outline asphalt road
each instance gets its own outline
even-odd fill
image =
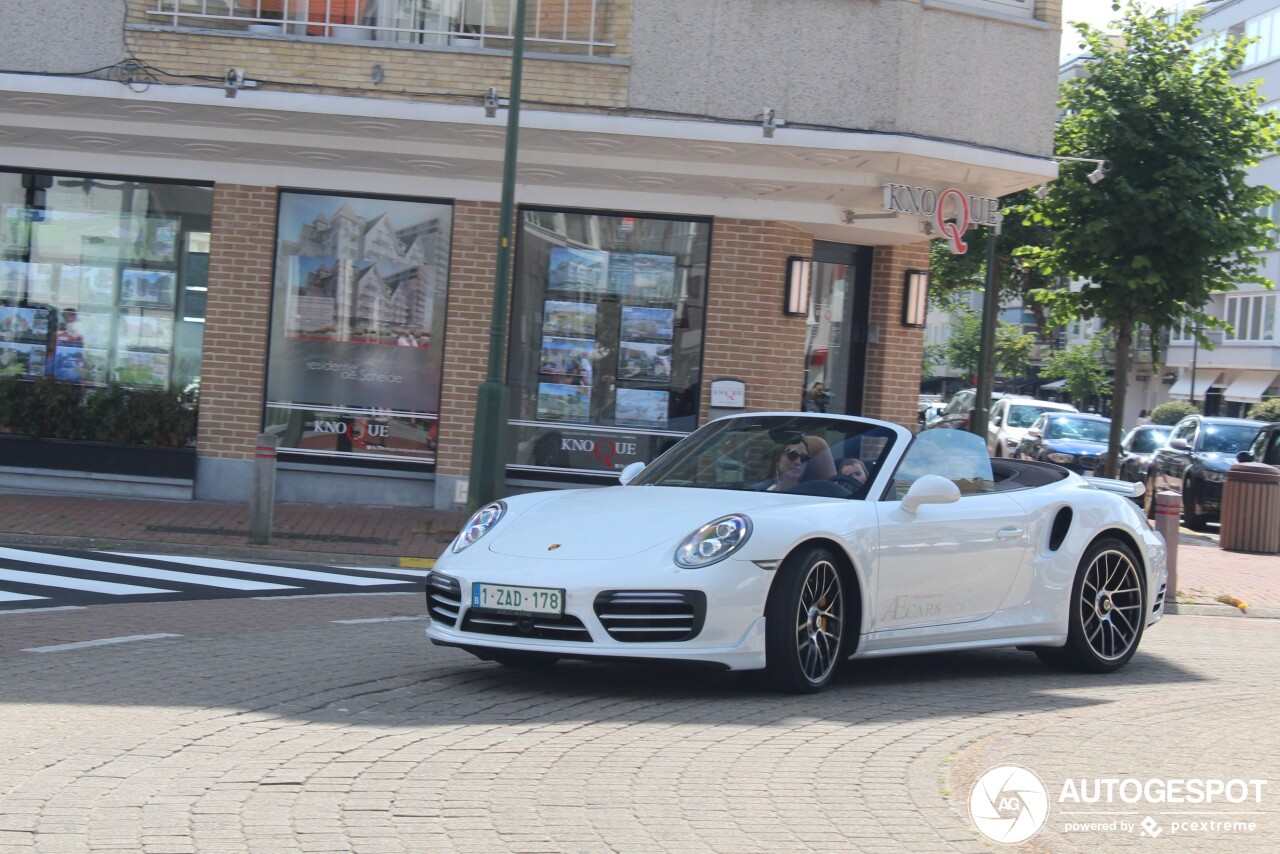
[[[1132,664],[1112,676],[1071,676],[1048,671],[1029,653],[997,651],[884,660],[853,665],[826,694],[799,698],[769,693],[750,681],[658,668],[565,663],[546,671],[516,672],[427,644],[419,595],[384,593],[120,604],[0,613],[0,852],[491,852],[1090,851],[1280,851],[1279,621],[1172,616],[1150,631]],[[1043,780],[1049,802],[1043,830],[1013,849],[985,840],[968,816],[973,783],[988,767],[1012,762]],[[1170,779],[1266,780],[1260,803],[1062,803],[1065,781]],[[1253,825],[1252,829],[1205,831],[1224,821]],[[1131,829],[1067,829],[1124,821]],[[1149,815],[1159,838],[1142,834],[1140,821]]]

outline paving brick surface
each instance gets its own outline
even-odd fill
[[[1130,666],[1110,676],[1066,675],[1047,670],[1030,653],[996,651],[857,662],[824,694],[796,698],[764,691],[748,680],[631,665],[565,663],[541,672],[509,670],[424,641],[421,621],[335,624],[340,619],[421,614],[417,596],[397,595],[92,606],[75,612],[0,614],[0,852],[566,852],[993,851],[968,819],[968,797],[977,774],[992,764],[1015,762],[1034,770],[1055,794],[1067,777],[1179,777],[1270,778],[1280,751],[1274,675],[1280,667],[1280,621],[1175,616],[1151,630]],[[1161,851],[1280,851],[1280,781],[1254,813],[1255,830],[1230,837],[1163,833]],[[1135,834],[1063,833],[1064,808],[1056,803],[1029,851],[1150,850],[1154,843]],[[96,637],[167,632],[182,636],[41,654],[20,651],[35,637]]]

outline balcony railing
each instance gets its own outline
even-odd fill
[[[170,26],[343,41],[511,49],[516,0],[155,0],[154,8],[147,10],[148,16],[165,21]],[[527,0],[525,36],[527,51],[592,56],[610,56],[615,45],[603,38],[611,0]]]

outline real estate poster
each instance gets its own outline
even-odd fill
[[[587,421],[590,415],[590,390],[588,386],[544,382],[538,384],[537,415],[538,420],[575,421]]]
[[[609,253],[601,250],[584,249],[565,247],[552,247],[550,253],[547,289],[574,291],[586,294],[602,294],[608,290]]]
[[[546,300],[544,304],[544,313],[543,332],[548,335],[576,338],[594,338],[596,334],[597,306],[593,303],[573,302],[553,300]]]
[[[140,387],[164,387],[168,386],[170,354],[139,351],[125,351],[117,354],[117,361],[115,371],[115,381],[122,385]]]
[[[543,338],[540,363],[540,373],[555,376],[558,382],[581,385],[592,383],[592,357],[595,347],[594,341],[585,339],[572,339],[547,336]]]
[[[267,388],[268,405],[381,409],[430,415],[438,410],[442,368],[441,346],[447,289],[452,208],[446,204],[380,198],[287,192],[281,194]],[[287,440],[300,442],[305,431],[290,429]]]
[[[668,423],[669,391],[642,389],[619,388],[616,395],[615,416],[615,423],[621,425],[666,428]]]
[[[121,284],[120,302],[125,305],[159,308],[173,308],[176,288],[175,273],[167,271],[159,271],[125,268],[121,274]]]
[[[655,308],[625,305],[621,308],[621,324],[620,337],[625,340],[671,341],[673,336],[674,310],[666,308]]]
[[[619,347],[619,379],[666,383],[670,381],[671,369],[671,344],[630,341],[622,341]]]

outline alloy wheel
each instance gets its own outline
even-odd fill
[[[1136,643],[1140,633],[1143,618],[1142,591],[1137,568],[1127,555],[1119,551],[1109,549],[1098,553],[1086,570],[1080,590],[1078,605],[1084,637],[1090,648],[1102,660],[1113,661],[1124,657]]]
[[[804,676],[812,683],[820,683],[828,677],[837,663],[843,634],[844,616],[844,599],[838,570],[830,561],[820,560],[810,566],[798,598],[796,639],[799,664]]]

